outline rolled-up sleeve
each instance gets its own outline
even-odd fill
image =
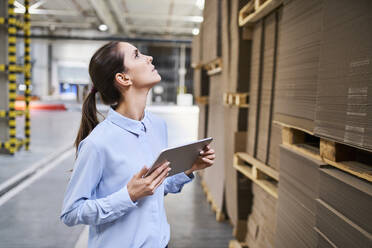
[[[103,171],[103,156],[92,141],[85,140],[79,145],[78,152],[78,156],[75,162],[73,172],[65,193],[62,210],[60,218],[66,225],[71,226],[79,224],[93,225],[97,225],[113,221],[120,217],[132,209],[136,207],[137,203],[133,202],[129,195],[126,185],[123,185],[123,188],[105,197],[97,199],[94,197],[96,189],[101,179]]]
[[[164,193],[165,195],[169,193],[177,193],[181,192],[182,189],[185,184],[190,182],[194,179],[194,175],[192,174],[189,175],[191,176],[187,176],[184,172],[173,175],[174,176],[168,177],[164,180]]]

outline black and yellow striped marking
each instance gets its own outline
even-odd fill
[[[30,88],[31,82],[31,50],[30,46],[31,42],[30,35],[31,37],[31,29],[29,7],[30,2],[29,0],[25,0],[24,3],[25,7],[24,24],[24,48],[25,54],[24,54],[25,76],[25,83],[26,87],[25,92],[25,103],[26,101],[25,110],[25,147],[27,151],[29,148],[30,143],[31,127],[29,107],[30,102],[31,98],[31,92]]]
[[[24,73],[26,69],[25,68],[23,65],[14,65],[0,64],[0,71],[6,71],[4,72],[13,71],[17,73]]]
[[[12,117],[21,116],[25,114],[25,111],[20,110],[12,111],[10,114],[10,111],[6,110],[0,110],[0,118],[5,118]]]
[[[8,0],[8,16],[5,18],[0,16],[0,24],[6,24],[8,33],[8,64],[0,64],[0,71],[5,71],[8,75],[8,95],[9,97],[8,110],[0,110],[0,118],[8,118],[9,136],[9,140],[4,142],[0,141],[0,148],[8,150],[10,154],[14,154],[22,145],[26,145],[27,151],[30,143],[30,126],[31,128],[29,107],[31,92],[30,93],[31,77],[31,66],[30,45],[31,41],[30,37],[31,33],[30,28],[30,17],[29,8],[30,0],[25,0],[24,3],[25,7],[24,22],[22,22],[15,17],[14,4],[15,0]],[[26,106],[25,111],[15,111],[16,91],[17,87],[16,82],[16,73],[25,73],[24,78],[26,87],[25,94],[25,100]],[[24,59],[24,66],[18,65],[16,63],[16,39],[17,31],[21,29],[23,32],[25,50]],[[25,138],[23,139],[16,138],[16,117],[21,115],[25,115]]]

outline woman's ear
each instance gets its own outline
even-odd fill
[[[132,85],[132,81],[131,81],[129,76],[127,74],[121,73],[116,73],[115,78],[116,82],[120,84],[122,86],[126,86],[124,87]]]

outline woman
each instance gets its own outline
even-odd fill
[[[145,165],[151,165],[158,153],[167,146],[167,129],[165,121],[149,112],[145,108],[148,91],[162,79],[152,64],[152,57],[141,54],[133,45],[125,42],[111,42],[98,49],[91,59],[89,67],[89,72],[93,83],[93,87],[83,104],[81,125],[75,143],[77,155],[72,176],[66,191],[61,216],[61,220],[68,226],[80,224],[90,225],[88,246],[100,248],[147,247],[166,248],[170,238],[170,229],[166,219],[163,196],[169,193],[179,193],[184,185],[194,179],[193,172],[211,166],[215,158],[214,151],[208,146],[201,152],[201,156],[197,159],[190,170],[168,177],[169,164],[165,163],[149,176],[143,178],[148,169]],[[106,119],[99,123],[97,116],[95,96],[98,91],[103,102],[111,106]]]

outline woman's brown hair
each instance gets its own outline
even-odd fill
[[[125,72],[124,61],[124,53],[119,48],[119,41],[113,41],[104,45],[95,52],[90,61],[89,68],[89,74],[93,84],[93,88],[84,100],[82,108],[82,117],[80,127],[74,144],[77,150],[81,141],[87,137],[90,133],[99,123],[97,116],[96,101],[96,91],[100,94],[102,102],[107,105],[113,105],[118,104],[122,96],[118,88],[115,83],[115,73]]]

